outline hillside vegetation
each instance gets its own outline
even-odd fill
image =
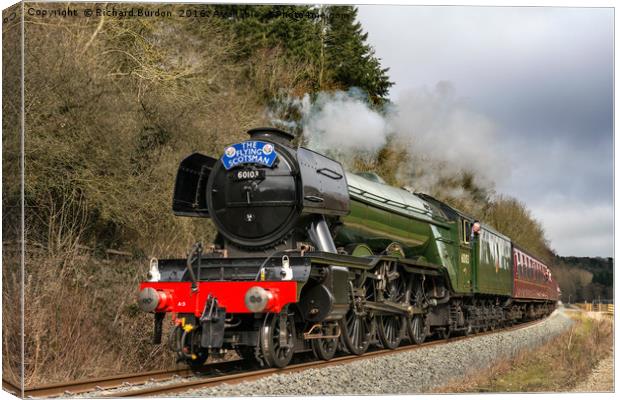
[[[562,291],[562,297],[563,301],[572,303],[579,302],[595,302],[602,301],[606,302],[613,301],[613,258],[589,257],[569,257],[555,256],[553,261],[554,265],[554,270]]]
[[[179,161],[195,150],[217,158],[224,144],[245,139],[248,128],[269,125],[268,110],[288,96],[357,88],[377,110],[389,102],[389,71],[381,65],[356,18],[356,9],[351,7],[191,5],[191,9],[211,17],[176,17],[187,5],[157,6],[174,14],[172,18],[41,18],[26,16],[25,33],[25,235],[27,246],[25,288],[25,359],[26,385],[169,366],[175,361],[164,347],[150,345],[151,317],[139,312],[134,303],[137,285],[145,275],[148,257],[182,257],[194,241],[210,242],[215,232],[209,220],[174,217],[170,211],[174,178]],[[476,185],[469,170],[444,181],[433,194],[486,221],[548,261],[553,258],[541,226],[518,200],[500,196]],[[17,150],[3,153],[4,261],[4,372],[8,378],[17,376],[18,364],[7,355],[19,352],[19,322],[11,308],[19,303],[19,253],[13,246],[19,241],[19,217],[5,211],[20,203],[20,187],[7,181],[20,161]],[[408,158],[396,145],[388,143],[374,160],[359,163],[359,169],[375,169],[391,184],[400,184],[392,166]],[[3,141],[6,150],[15,148],[18,122],[5,116],[17,113],[14,102],[3,102]],[[3,32],[4,43],[19,43],[18,25],[6,25]],[[18,98],[19,82],[4,80],[3,91]],[[3,58],[5,71],[17,71],[16,54]],[[461,196],[450,196],[451,188],[461,188]],[[142,6],[115,3],[115,9]],[[109,249],[125,252],[129,257],[114,255]]]

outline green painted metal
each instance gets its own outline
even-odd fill
[[[473,290],[473,276],[477,263],[477,259],[473,253],[474,249],[472,245],[470,236],[471,226],[468,219],[461,218],[460,216],[458,226],[458,240],[459,244],[457,252],[458,260],[457,258],[458,270],[457,274],[460,288],[464,292]]]
[[[390,186],[375,180],[370,180],[359,175],[347,173],[346,175],[350,198],[363,203],[388,212],[409,218],[414,218],[420,221],[425,221],[432,224],[445,226],[448,221],[442,213],[435,209],[428,203],[409,191]]]
[[[337,246],[344,246],[363,243],[368,246],[363,251],[365,257],[370,250],[376,254],[384,252],[391,243],[396,242],[403,247],[406,259],[442,266],[446,269],[453,290],[460,294],[479,293],[511,296],[513,283],[512,274],[511,240],[483,224],[480,234],[470,239],[468,230],[473,220],[457,210],[443,211],[435,203],[429,202],[405,190],[389,186],[373,175],[365,177],[352,174],[347,174],[351,203],[351,214],[341,218],[342,224],[335,239]]]
[[[474,281],[475,283],[475,291],[481,293],[493,294],[510,296],[512,294],[513,276],[513,272],[511,242],[509,238],[495,231],[491,228],[483,225],[479,235],[473,243],[476,248],[475,255],[477,262]]]
[[[391,242],[397,242],[403,245],[408,256],[418,254],[415,250],[426,243],[431,235],[429,223],[423,222],[417,222],[408,217],[401,215],[352,199],[350,205],[351,213],[341,219],[344,223],[335,242],[348,243],[364,243],[371,247],[375,252],[383,251]]]
[[[365,243],[376,253],[383,252],[391,243],[395,242],[401,245],[407,258],[444,266],[450,279],[452,288],[459,293],[469,293],[471,289],[471,268],[464,277],[459,268],[459,235],[458,222],[449,220],[440,210],[414,194],[402,189],[389,186],[376,179],[371,180],[357,175],[347,174],[347,179],[351,201],[350,205],[351,213],[340,220],[344,223],[339,229],[335,239],[337,246],[344,246],[354,243]]]
[[[354,245],[354,247],[351,251],[350,253],[352,256],[361,257],[366,257],[371,256],[374,254],[372,250],[367,245],[363,244],[356,244],[358,245]]]

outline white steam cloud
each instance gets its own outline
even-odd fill
[[[398,171],[402,178],[416,178],[408,184],[419,190],[427,191],[440,180],[449,178],[463,172],[472,172],[476,185],[486,188],[492,188],[494,182],[504,178],[508,170],[507,165],[502,157],[497,138],[497,127],[489,118],[470,109],[465,101],[456,97],[455,88],[448,82],[439,82],[433,90],[423,89],[406,92],[396,101],[395,110],[388,116],[395,139],[408,149],[412,159],[410,163],[402,163]]]
[[[370,108],[364,98],[356,91],[328,93],[320,93],[313,102],[307,94],[301,99],[286,99],[286,107],[296,109],[300,118],[300,125],[277,119],[278,112],[272,111],[270,116],[273,123],[290,128],[301,128],[308,147],[331,156],[347,164],[353,157],[374,158],[379,150],[389,142],[398,149],[406,149],[409,157],[400,163],[396,172],[398,179],[416,190],[433,193],[438,183],[468,171],[472,174],[477,185],[484,188],[492,188],[495,181],[504,177],[508,170],[497,143],[496,126],[490,119],[470,109],[465,101],[457,97],[454,87],[448,82],[440,82],[431,90],[424,88],[403,93],[383,114]],[[449,195],[459,197],[458,189]]]
[[[388,132],[388,124],[385,118],[375,111],[371,110],[365,102],[350,93],[338,92],[332,94],[320,93],[315,101],[311,103],[309,97],[305,96],[302,102],[303,128],[304,137],[308,139],[308,146],[318,151],[327,152],[331,151],[350,152],[375,153],[386,144]]]

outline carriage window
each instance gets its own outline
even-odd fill
[[[538,281],[541,282],[542,282],[542,269],[540,263],[538,265]]]
[[[542,282],[543,280],[543,274],[542,265],[538,264],[538,282]]]
[[[524,267],[524,278],[526,278],[526,280],[529,276],[529,271],[528,262],[527,258],[525,258]]]
[[[539,265],[539,282],[543,282],[544,280],[544,273],[542,267],[542,265]]]
[[[515,252],[514,255],[513,262],[513,266],[515,269],[515,275],[519,274],[518,273],[516,269],[518,264],[518,256]]]
[[[538,281],[541,282],[542,282],[542,267],[540,263],[538,265]]]

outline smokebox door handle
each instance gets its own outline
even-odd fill
[[[328,168],[322,168],[317,170],[317,173],[319,173],[325,176],[335,180],[343,179],[343,175],[339,173]]]
[[[308,195],[309,196],[305,196],[304,199],[311,202],[319,203],[324,201],[324,199],[320,197],[316,196]]]

